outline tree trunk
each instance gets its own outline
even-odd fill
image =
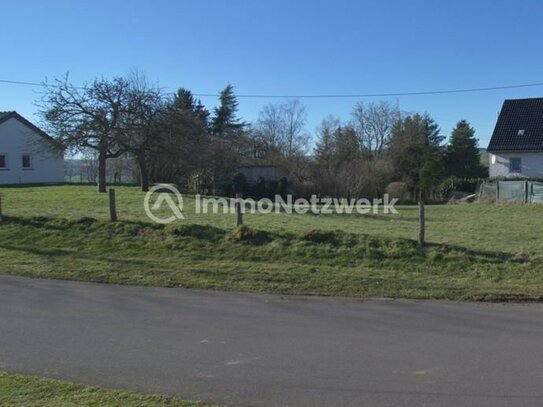
[[[146,192],[149,190],[149,174],[146,161],[145,162],[145,158],[143,155],[139,155],[138,158],[138,162],[140,170],[141,191]]]
[[[106,152],[104,151],[99,151],[98,162],[98,185],[97,183],[99,193],[106,193]]]

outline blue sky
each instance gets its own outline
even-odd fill
[[[2,2],[0,79],[39,82],[68,72],[75,85],[96,77],[122,75],[135,67],[144,71],[150,79],[172,89],[183,86],[197,93],[216,93],[230,81],[240,94],[346,94],[402,92],[508,85],[543,81],[543,1],[433,1],[429,0],[375,1],[216,0],[212,1],[37,1]],[[543,86],[476,93],[398,97],[402,110],[429,112],[438,122],[447,135],[457,120],[465,118],[475,126],[482,147],[486,146],[503,99],[543,96]],[[34,121],[39,88],[0,84],[0,110],[16,110]],[[302,99],[308,110],[308,130],[313,131],[323,117],[331,113],[347,120],[356,99]],[[279,100],[240,99],[240,115],[247,120],[254,120],[264,104]],[[203,102],[211,108],[216,102],[216,98],[204,97]],[[377,101],[384,98],[368,98],[363,101]],[[388,98],[394,105],[398,98]]]

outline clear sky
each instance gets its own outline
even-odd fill
[[[99,76],[122,75],[136,67],[144,71],[149,78],[168,88],[186,87],[197,93],[216,93],[230,81],[238,94],[356,94],[402,92],[481,87],[543,82],[543,0],[499,1],[494,0],[448,1],[415,0],[381,1],[254,0],[146,1],[2,1],[0,79],[37,82],[69,72],[74,85]],[[388,98],[394,105],[399,101],[402,111],[428,111],[438,122],[447,135],[457,120],[465,118],[475,126],[482,148],[486,146],[503,99],[543,96],[543,86],[475,93]],[[35,102],[40,88],[0,83],[0,110],[15,110],[35,121]],[[308,130],[313,131],[323,117],[331,113],[347,120],[352,107],[359,99],[303,99],[309,114]],[[240,115],[246,120],[254,120],[262,106],[277,99],[240,99]],[[216,98],[206,96],[202,101],[210,108],[216,103]],[[365,102],[384,98],[366,98]]]

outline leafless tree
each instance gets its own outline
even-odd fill
[[[142,191],[149,191],[150,182],[148,163],[150,154],[162,151],[168,148],[163,142],[163,134],[160,127],[162,118],[167,114],[162,93],[158,87],[151,85],[142,72],[135,70],[129,74],[127,80],[129,89],[126,107],[126,112],[124,126],[124,131],[120,136],[118,142],[123,151],[133,156],[138,165]]]
[[[84,180],[83,179],[83,173],[85,176],[86,182],[91,182],[95,183],[97,181],[98,173],[98,163],[97,154],[96,150],[92,149],[86,149],[82,154],[82,158],[80,161],[80,181]]]
[[[291,157],[296,154],[305,152],[309,137],[305,131],[305,127],[307,119],[307,114],[305,106],[298,100],[291,100],[282,105],[283,114],[285,123],[285,137],[288,149],[287,152],[287,157]]]
[[[254,141],[259,151],[258,155],[263,156],[278,153],[284,158],[290,158],[301,154],[303,155],[307,150],[309,136],[305,130],[307,115],[305,107],[297,100],[290,100],[281,104],[270,104],[266,106],[261,110],[253,132]]]
[[[267,151],[274,150],[284,150],[284,137],[286,125],[284,119],[282,105],[276,104],[268,104],[260,111],[255,130],[255,137],[263,150]]]
[[[124,118],[130,89],[128,81],[122,78],[116,78],[112,80],[98,79],[81,87],[77,87],[69,83],[67,74],[63,79],[56,79],[53,84],[45,83],[42,98],[39,104],[43,124],[56,141],[65,148],[74,150],[89,149],[95,150],[98,155],[98,192],[106,192],[106,159],[120,156],[123,152],[119,145],[118,140],[123,131]]]
[[[371,103],[365,104],[361,102],[357,103],[353,109],[351,116],[351,123],[358,136],[361,147],[368,152],[371,157],[376,157],[382,154],[383,151],[390,139],[393,126],[399,116],[397,108],[387,102],[383,101],[378,103]]]

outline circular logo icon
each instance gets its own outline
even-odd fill
[[[181,193],[173,186],[169,184],[158,184],[149,189],[144,199],[144,208],[147,215],[154,222],[162,224],[168,224],[173,222],[178,219],[184,219],[184,215],[182,214],[183,204],[183,199]],[[166,203],[172,214],[168,217],[159,216],[157,212],[158,212],[164,203]],[[151,206],[151,200],[156,196],[153,204]]]

